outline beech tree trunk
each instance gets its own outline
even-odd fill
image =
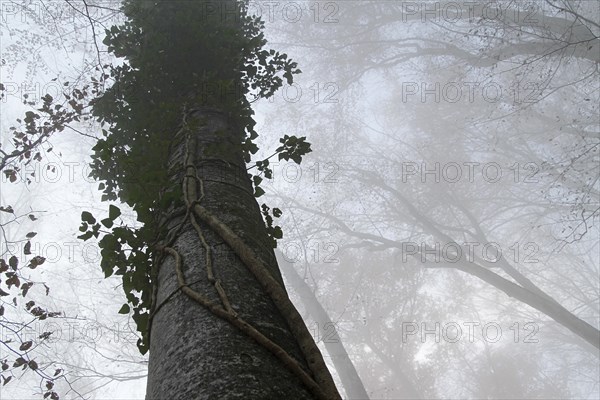
[[[147,399],[310,399],[314,398],[304,384],[271,353],[240,330],[191,299],[179,289],[174,256],[162,258],[158,274],[157,304],[164,303],[152,319],[147,394]],[[272,276],[284,287],[281,277],[243,159],[241,150],[225,152],[217,157],[206,149],[225,143],[240,143],[244,128],[233,126],[226,113],[219,110],[203,107],[188,114],[188,123],[202,121],[201,126],[194,129],[195,144],[191,148],[198,177],[202,181],[205,195],[199,203],[230,228],[250,247],[269,269]],[[269,296],[230,247],[209,227],[198,220],[207,245],[211,248],[215,278],[219,280],[235,312],[297,360],[308,373],[308,367],[299,347],[286,322]],[[205,265],[207,252],[196,231],[185,214],[185,207],[169,210],[171,217],[162,220],[171,232],[178,232],[171,246],[180,254],[187,286],[217,304],[221,303],[214,284],[209,282]],[[171,146],[169,166],[171,185],[180,186],[185,174],[184,163],[187,143],[180,130]],[[176,229],[184,221],[181,231]]]

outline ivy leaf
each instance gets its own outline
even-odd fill
[[[93,232],[91,231],[89,231],[81,235],[77,236],[77,238],[82,240],[86,241],[92,237],[93,236]]]
[[[258,187],[256,187],[254,196],[257,198],[265,194],[265,192],[262,188]]]
[[[17,269],[18,265],[18,260],[16,256],[12,256],[9,260],[9,264],[12,269],[15,270]]]
[[[114,266],[104,259],[102,259],[101,264],[101,268],[103,271],[105,275],[105,279],[106,278],[110,277],[113,273],[114,271]]]
[[[36,119],[40,117],[39,115],[31,111],[27,111],[25,114],[26,116],[24,120],[25,122],[32,121],[34,120],[32,119]]]
[[[130,311],[130,306],[127,304],[123,304],[123,305],[118,312],[120,314],[128,314]]]
[[[87,211],[83,211],[81,215],[81,217],[82,221],[86,222],[92,225],[96,223],[96,220],[91,213]]]
[[[148,346],[142,339],[138,339],[137,344],[138,349],[142,355],[146,354],[148,351]]]
[[[275,239],[280,239],[283,237],[283,233],[281,227],[277,226],[274,226],[272,232],[271,231],[272,235]]]
[[[110,220],[114,220],[121,215],[121,212],[119,208],[113,205],[110,205],[109,208],[109,216]]]
[[[29,241],[28,240],[24,247],[24,255],[30,255],[31,253],[31,242]]]
[[[27,232],[26,238],[30,239],[36,236],[38,234],[35,232],[29,232],[28,234]]]

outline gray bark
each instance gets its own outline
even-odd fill
[[[283,366],[282,362],[244,333],[193,301],[180,290],[170,298],[153,318],[151,331],[147,399],[265,399],[269,398],[312,399],[313,397],[299,379]],[[201,118],[207,124],[196,131],[197,147],[193,149],[199,178],[203,181],[205,194],[201,204],[240,236],[256,253],[268,267],[273,277],[284,286],[269,242],[241,152],[222,152],[228,156],[207,155],[206,150],[210,144],[240,141],[244,131],[232,125],[226,114],[214,109],[204,108],[193,113],[196,118]],[[301,363],[308,373],[308,368],[299,348],[286,323],[269,296],[227,244],[207,226],[198,221],[208,244],[212,250],[215,277],[220,280],[233,308],[239,315]],[[177,250],[182,257],[184,274],[189,287],[205,296],[216,304],[221,304],[214,285],[208,281],[205,265],[205,250],[188,219],[171,247]],[[164,302],[178,287],[174,257],[164,257],[159,270],[157,304]],[[176,137],[172,146],[169,166],[172,172],[171,181],[174,186],[182,184],[185,144],[184,137]],[[174,231],[184,218],[180,213],[186,209],[179,207],[180,216],[167,222],[169,229]]]

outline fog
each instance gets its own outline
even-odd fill
[[[255,161],[270,156],[283,134],[306,136],[313,150],[301,163],[272,162],[273,178],[264,184],[266,194],[258,200],[284,212],[276,222],[285,232],[276,250],[288,292],[317,342],[344,398],[400,399],[512,398],[516,399],[599,398],[600,254],[600,125],[599,112],[600,12],[596,1],[540,0],[524,2],[286,1],[251,1],[250,10],[264,18],[269,46],[289,55],[303,72],[271,98],[254,102],[260,150]],[[0,186],[0,206],[12,206],[14,213],[0,212],[2,258],[31,259],[24,247],[29,240],[32,254],[46,257],[45,264],[27,272],[36,304],[63,314],[34,323],[23,307],[13,305],[11,296],[0,297],[6,313],[0,317],[0,360],[14,360],[20,341],[33,340],[46,331],[54,334],[30,351],[47,375],[62,370],[54,388],[65,399],[144,399],[148,358],[138,353],[135,325],[128,315],[117,313],[125,301],[119,277],[104,279],[97,244],[78,240],[82,210],[107,213],[96,182],[88,177],[91,148],[102,134],[99,123],[81,120],[42,142],[41,160],[27,165],[18,159],[3,169]],[[103,46],[104,29],[122,22],[118,1],[76,0],[66,2],[2,1],[0,82],[5,86],[0,104],[3,157],[12,150],[12,126],[45,94],[58,98],[67,90],[89,83],[97,65],[114,61]],[[0,399],[41,398],[47,379],[38,373],[14,369],[12,381],[0,387]],[[135,214],[122,205],[123,221],[135,225]]]

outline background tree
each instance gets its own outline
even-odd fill
[[[579,367],[563,375],[571,396],[589,396],[595,384],[587,376],[598,371],[597,345],[598,231],[590,226],[597,211],[598,153],[597,105],[585,100],[597,91],[597,13],[588,2],[523,2],[444,3],[407,3],[356,2],[338,7],[337,23],[328,24],[279,24],[278,36],[296,58],[312,59],[312,77],[305,70],[303,90],[317,82],[337,84],[337,104],[318,104],[311,98],[297,103],[281,100],[264,108],[284,109],[290,126],[333,133],[312,139],[315,149],[304,165],[335,165],[335,182],[315,182],[312,169],[303,169],[304,181],[296,181],[279,166],[280,183],[269,192],[279,198],[278,206],[289,210],[281,226],[296,233],[281,244],[309,281],[323,304],[345,304],[332,314],[347,346],[365,347],[358,325],[363,316],[347,313],[358,305],[332,288],[347,278],[329,263],[316,263],[312,255],[316,244],[337,243],[336,259],[348,252],[348,260],[360,259],[367,250],[387,255],[361,264],[370,271],[378,262],[395,271],[401,264],[423,269],[424,287],[415,294],[419,302],[432,299],[432,312],[412,315],[400,306],[396,321],[433,323],[502,323],[504,341],[515,332],[508,328],[518,321],[523,341],[523,323],[536,322],[538,342],[520,345],[524,359],[535,360],[537,368],[523,369],[505,394],[490,393],[502,397],[543,397],[556,389],[550,377],[557,370],[565,372],[576,358]],[[453,345],[417,334],[411,344],[415,350],[412,368],[445,364],[431,376],[435,396],[481,396],[478,379],[470,371],[475,359],[492,369],[494,356],[513,351],[517,344],[487,344],[481,337],[461,348],[462,341]],[[476,280],[450,271],[460,265],[436,260],[443,246],[454,243],[478,242],[481,272],[539,293],[539,299],[549,296],[590,327],[589,346],[549,318]],[[369,273],[347,283],[357,292],[370,285],[380,289],[372,296],[384,305],[397,289],[386,280]],[[364,381],[371,393],[407,394],[407,385]],[[503,251],[502,260],[491,263],[482,258],[482,245],[495,242]],[[400,338],[406,327],[390,323],[377,332],[389,330],[391,337]],[[485,166],[499,166],[504,177],[496,182]],[[308,236],[307,257],[292,250]],[[463,178],[453,181],[453,162],[460,166]],[[465,163],[480,166],[471,181]],[[315,189],[309,193],[293,192],[308,183]],[[350,261],[338,269],[347,272],[356,261]],[[362,351],[354,359],[374,360]],[[409,255],[407,246],[416,245],[416,257]],[[410,281],[412,275],[397,275],[398,281]],[[518,379],[542,385],[521,385]],[[464,342],[467,328],[462,324]]]

